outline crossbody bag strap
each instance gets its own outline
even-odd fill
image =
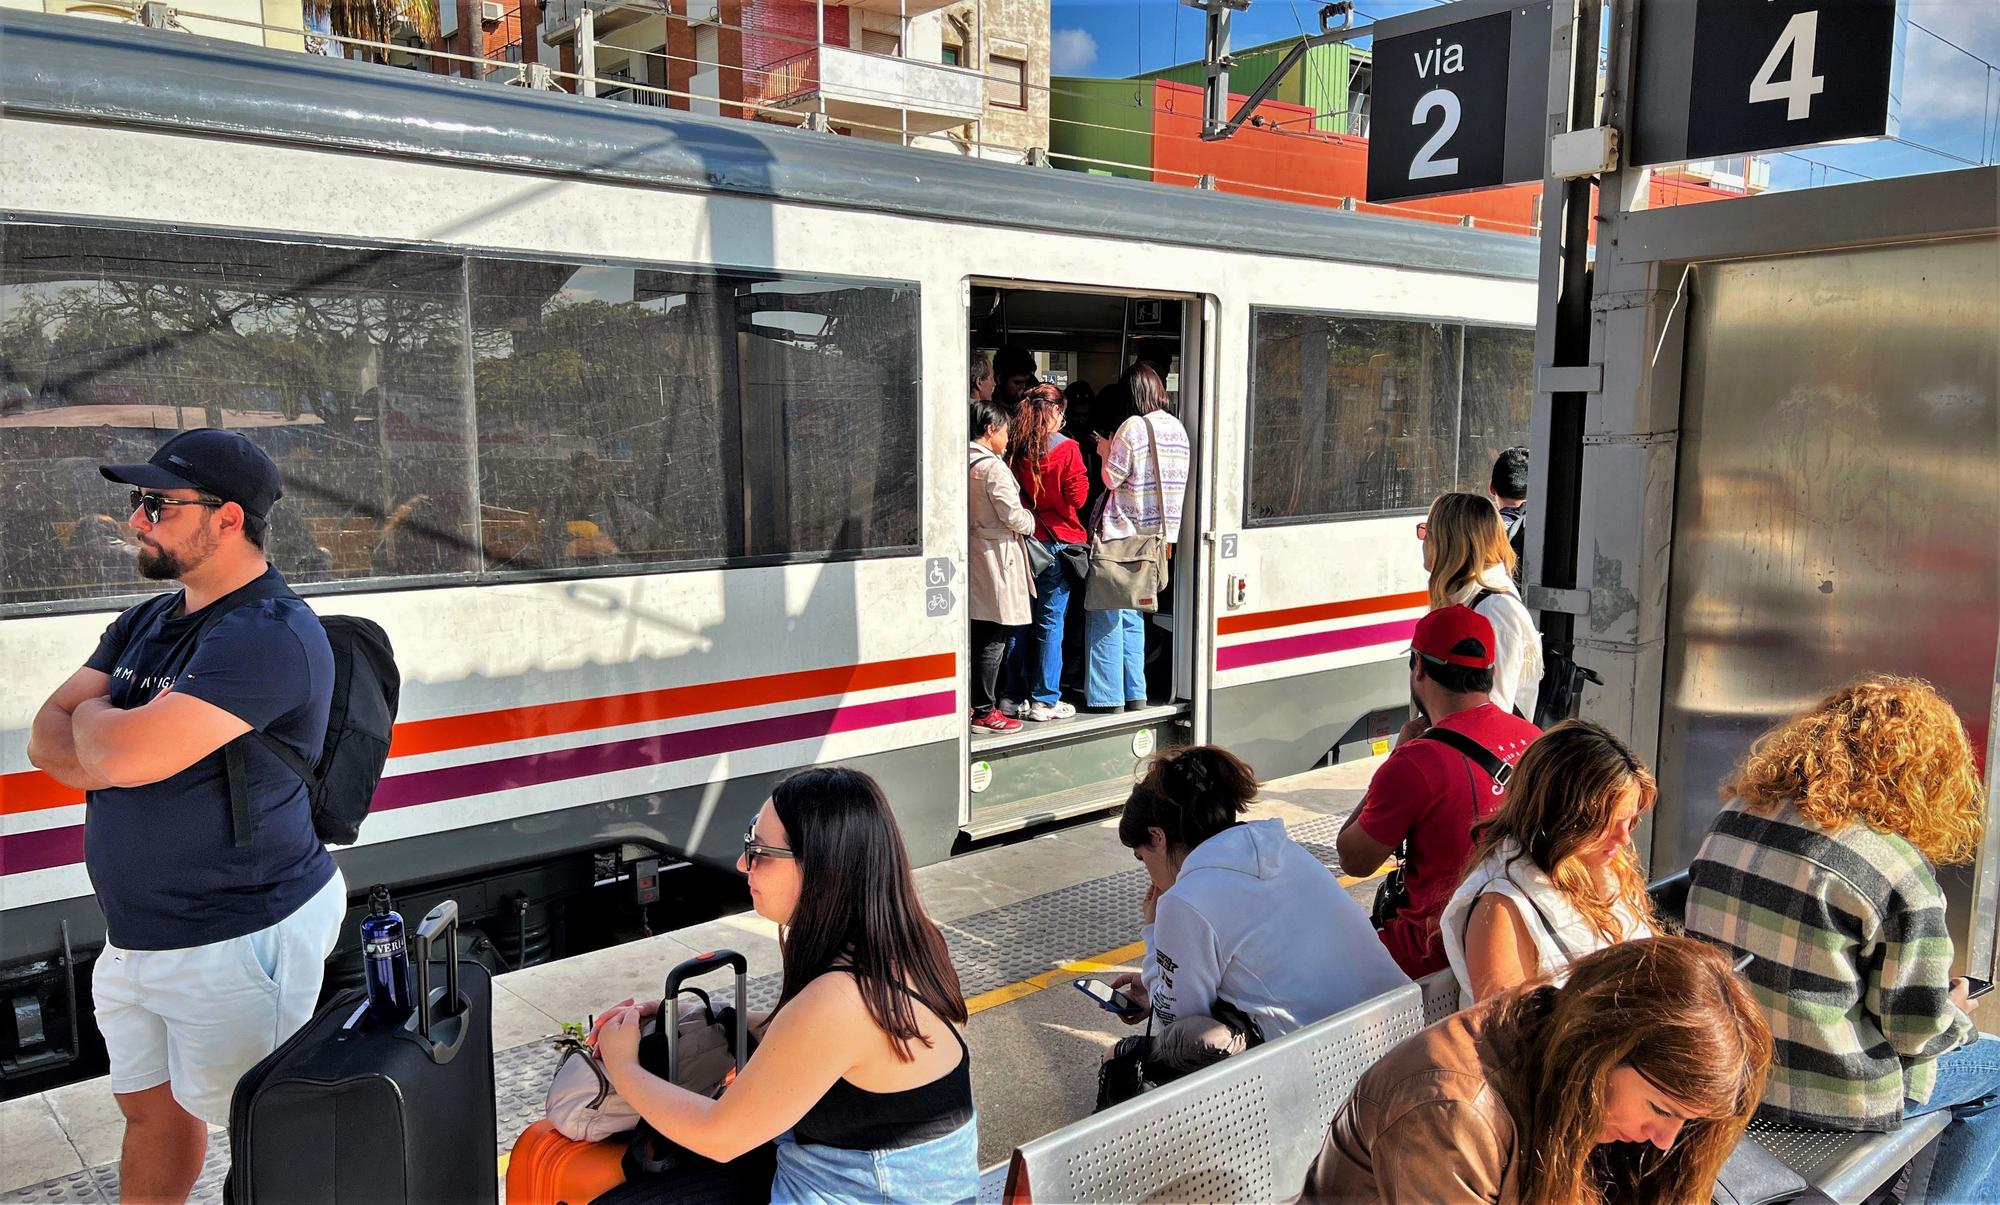
[[[1531,891],[1512,878],[1510,871],[1503,876],[1516,888],[1532,910],[1544,931],[1554,943],[1567,961],[1575,961],[1576,953],[1561,937],[1557,928],[1534,898]]]
[[[1158,532],[1163,539],[1167,535],[1164,505],[1164,489],[1156,438],[1148,416],[1143,415],[1139,418],[1147,431],[1150,457],[1155,480],[1155,486]]]
[[[1415,739],[1429,739],[1447,745],[1486,771],[1496,786],[1504,788],[1511,779],[1514,767],[1471,738],[1461,733],[1434,725]]]

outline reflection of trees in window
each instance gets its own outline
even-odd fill
[[[1532,356],[1531,333],[1444,323],[1260,311],[1255,317],[1247,521],[1276,521],[1417,509],[1457,482],[1483,484],[1492,458],[1483,448],[1498,439],[1494,452],[1526,439]]]

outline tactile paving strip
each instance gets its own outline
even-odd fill
[[[1137,940],[1141,924],[1139,908],[1145,887],[1144,870],[1135,869],[1076,884],[940,925],[958,969],[963,993],[970,998]],[[496,1129],[500,1149],[508,1149],[523,1129],[542,1116],[547,1085],[557,1059],[547,1041],[535,1041],[495,1053]],[[117,1163],[112,1163],[0,1194],[0,1205],[114,1205],[118,1200]],[[229,1152],[225,1135],[216,1133],[190,1201],[196,1205],[220,1205]],[[1333,844],[1341,821],[1327,817],[1291,826],[1287,832],[1325,864],[1336,866]],[[781,986],[779,975],[753,977],[746,986],[750,1008],[767,1009],[775,1005]]]

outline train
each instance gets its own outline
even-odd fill
[[[272,560],[319,612],[374,619],[394,641],[404,689],[389,765],[358,843],[335,851],[352,889],[389,884],[401,900],[455,896],[466,922],[519,962],[564,955],[563,902],[596,891],[646,892],[663,864],[732,865],[745,825],[777,779],[799,766],[841,760],[881,779],[920,864],[984,836],[1117,805],[1152,749],[1197,740],[1228,744],[1267,777],[1384,749],[1408,702],[1403,650],[1426,596],[1414,521],[1439,490],[1483,487],[1494,454],[1527,439],[1533,384],[1536,245],[1515,235],[971,159],[793,129],[211,41],[194,35],[0,10],[0,132],[13,166],[0,180],[0,774],[0,1071],[15,1089],[90,1044],[86,968],[103,930],[83,861],[84,800],[26,762],[33,712],[88,653],[109,618],[147,593],[120,544],[123,504],[94,466],[143,457],[173,429],[233,426],[271,452],[287,482],[268,537]],[[966,727],[966,405],[969,358],[1012,343],[1101,386],[1141,355],[1163,366],[1195,453],[1169,595],[1149,622],[1150,707],[976,738]]]

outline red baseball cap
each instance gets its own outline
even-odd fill
[[[1453,605],[1429,612],[1417,622],[1410,649],[1431,661],[1478,669],[1490,669],[1494,664],[1494,632],[1490,622],[1471,608],[1463,605]]]

